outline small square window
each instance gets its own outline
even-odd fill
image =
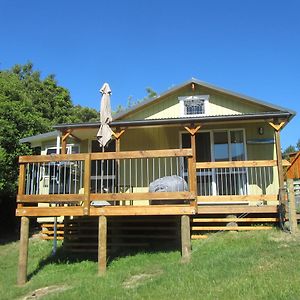
[[[184,103],[184,109],[185,115],[196,115],[205,114],[205,110],[204,101],[206,101],[201,99],[197,99],[195,100],[185,100]]]
[[[204,115],[208,114],[208,105],[207,105],[209,97],[208,95],[194,95],[196,96],[191,96],[179,97],[180,104],[181,110],[181,116],[197,116]]]

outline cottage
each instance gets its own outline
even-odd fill
[[[96,139],[99,123],[61,124],[54,126],[53,132],[22,139],[21,142],[28,142],[33,147],[41,147],[41,155],[20,157],[20,175],[16,215],[22,217],[23,237],[27,234],[28,217],[99,217],[99,262],[100,271],[105,270],[106,252],[106,218],[129,216],[181,216],[183,247],[183,255],[188,255],[190,232],[190,217],[205,221],[210,216],[219,216],[251,214],[278,214],[278,207],[284,208],[285,200],[283,193],[283,162],[280,149],[280,132],[296,114],[291,110],[220,88],[195,79],[192,79],[152,99],[142,102],[126,111],[114,116],[111,126],[114,132],[114,138],[103,154]],[[171,190],[148,191],[150,184],[159,179],[172,176],[185,180],[188,188],[175,187]],[[19,274],[21,283],[26,280],[26,270],[21,268]],[[244,230],[250,227],[244,226]]]

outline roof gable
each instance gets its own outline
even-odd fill
[[[179,101],[177,97],[195,95],[199,94],[202,95],[206,94],[210,95],[210,100],[209,115],[224,115],[239,114],[263,112],[288,112],[294,115],[295,112],[283,107],[278,106],[244,95],[227,90],[195,79],[192,79],[169,90],[154,98],[142,102],[126,111],[114,116],[114,120],[137,120],[146,119],[169,118],[180,117]]]

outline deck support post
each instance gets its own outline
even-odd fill
[[[188,215],[184,215],[182,216],[181,217],[181,251],[182,257],[181,261],[184,263],[188,263],[190,261],[191,255],[191,244],[190,225],[190,218]]]
[[[99,221],[98,238],[98,275],[101,276],[105,275],[106,271],[107,251],[107,217],[103,215],[99,217]]]
[[[196,128],[194,124],[192,124],[191,127],[185,127],[186,130],[190,133],[191,141],[191,148],[193,153],[193,157],[189,159],[188,164],[188,172],[189,184],[190,192],[194,193],[195,197],[194,201],[191,201],[191,207],[192,205],[195,209],[196,214],[197,213],[198,207],[196,198],[197,192],[197,185],[196,164],[196,133],[200,130],[201,126],[202,125],[198,125]]]
[[[289,216],[290,232],[293,234],[297,233],[297,215],[296,210],[295,199],[294,184],[293,179],[287,179],[288,193],[288,204],[289,204],[288,208]]]
[[[277,164],[278,173],[279,189],[279,198],[280,210],[279,208],[280,214],[279,218],[284,219],[286,216],[286,209],[287,203],[285,195],[284,182],[283,166],[282,161],[281,147],[280,136],[280,132],[281,128],[285,125],[285,122],[281,122],[278,124],[273,123],[275,122],[268,122],[270,126],[274,129],[275,137],[276,150]]]
[[[27,279],[27,272],[28,256],[28,252],[29,232],[29,218],[24,216],[22,217],[21,218],[20,239],[19,261],[18,264],[18,269],[17,284],[19,285],[23,285],[26,283]]]

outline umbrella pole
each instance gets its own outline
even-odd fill
[[[104,162],[102,158],[101,163],[101,179],[100,186],[101,190],[100,193],[104,192],[103,191],[103,184],[104,168]],[[102,146],[102,153],[104,153],[104,146]]]

